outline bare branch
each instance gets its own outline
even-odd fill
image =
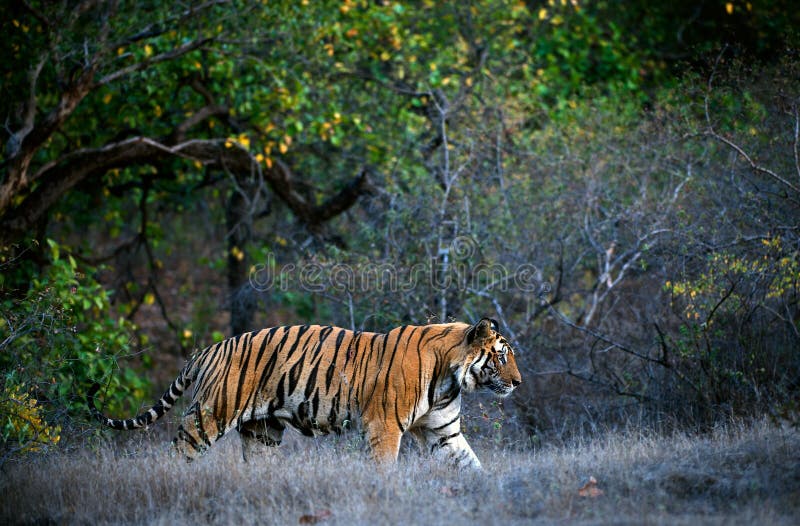
[[[794,134],[793,149],[796,173],[797,171],[798,180],[800,180],[800,100],[794,103]]]
[[[47,60],[48,54],[46,51],[40,57],[39,62],[32,67],[29,76],[29,90],[23,118],[22,127],[10,137],[6,145],[6,156],[11,159],[18,154],[25,139],[34,127],[37,105],[36,84],[43,67]]]
[[[715,131],[709,121],[709,129],[707,135],[727,145],[739,154],[750,166],[753,171],[766,175],[796,193],[800,195],[800,186],[797,186],[775,172],[756,163],[739,145],[719,134]],[[791,201],[798,201],[792,197]]]
[[[708,78],[706,92],[704,98],[704,111],[708,130],[704,134],[726,145],[732,149],[747,162],[752,170],[757,173],[764,175],[778,182],[796,194],[800,194],[800,186],[794,184],[785,178],[775,172],[756,163],[744,149],[734,142],[718,133],[715,129],[711,119],[710,106],[710,98],[713,88],[713,81],[719,64],[723,55],[727,49],[727,45],[722,50],[717,57],[714,66]],[[797,154],[797,149],[798,123],[796,118],[795,127],[795,158],[798,159]],[[797,198],[789,197],[794,203],[798,202]],[[800,161],[796,161],[798,168],[800,174]],[[795,112],[797,116],[797,108]]]
[[[642,360],[660,365],[664,365],[662,360],[653,358],[634,350],[627,346],[613,340],[609,337],[590,328],[583,325],[578,325],[564,315],[557,309],[548,304],[548,310],[559,320],[566,325],[581,332],[588,334],[599,340],[607,343],[613,347]]]

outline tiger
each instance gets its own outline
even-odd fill
[[[117,431],[147,427],[167,413],[190,385],[195,386],[171,447],[191,462],[234,428],[241,435],[243,460],[247,461],[266,446],[279,446],[287,426],[309,437],[341,432],[358,417],[372,457],[379,465],[396,463],[403,434],[409,433],[429,455],[461,467],[481,468],[481,464],[461,431],[461,393],[484,390],[505,398],[522,382],[513,347],[499,332],[496,321],[485,317],[473,325],[459,322],[418,326],[404,325],[383,333],[353,331],[333,326],[303,325],[272,327],[235,336],[195,352],[163,395],[150,409],[130,419],[107,418],[97,407],[96,395],[101,385],[93,383],[85,400],[95,420]]]

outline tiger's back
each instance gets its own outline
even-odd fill
[[[247,456],[261,445],[278,446],[287,426],[309,436],[341,431],[358,415],[363,423],[371,449],[378,460],[395,460],[402,434],[409,430],[426,449],[451,451],[458,462],[480,465],[460,432],[460,393],[478,387],[486,387],[506,396],[521,381],[512,349],[486,318],[474,326],[461,323],[399,327],[387,333],[355,332],[337,327],[313,325],[277,327],[251,332],[223,341],[195,353],[160,400],[149,411],[129,420],[108,419],[94,407],[93,392],[89,396],[90,407],[98,420],[115,429],[130,429],[148,425],[162,416],[189,385],[194,385],[193,394],[173,444],[190,459],[195,457],[232,429],[240,431]]]

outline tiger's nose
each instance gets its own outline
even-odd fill
[[[512,381],[511,382],[513,387],[516,387],[521,384],[521,379],[512,379]]]

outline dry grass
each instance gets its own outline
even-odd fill
[[[225,439],[198,462],[188,464],[165,453],[165,436],[141,434],[123,445],[107,445],[96,450],[56,454],[6,466],[0,482],[0,524],[124,523],[135,524],[211,523],[226,524],[291,524],[321,522],[328,524],[499,524],[545,523],[682,524],[797,524],[800,520],[800,435],[796,430],[778,429],[762,421],[753,425],[733,424],[710,435],[660,437],[637,433],[615,434],[566,446],[523,451],[486,447],[475,447],[486,468],[481,472],[460,473],[428,461],[412,449],[406,450],[397,466],[379,470],[347,440],[290,439],[288,446],[254,463],[242,464],[238,441]],[[581,496],[579,490],[592,475],[603,494],[595,497]]]

